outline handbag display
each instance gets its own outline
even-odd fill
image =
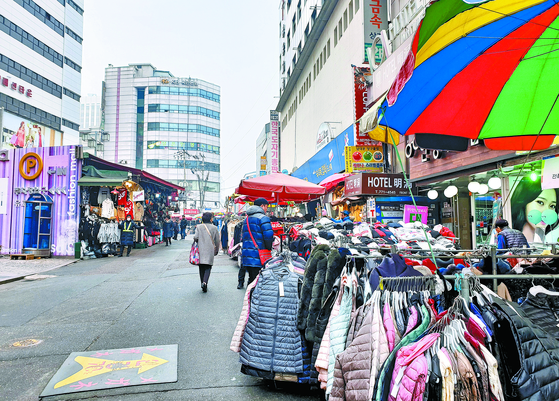
[[[200,260],[199,247],[197,242],[193,242],[192,246],[191,247],[189,258],[189,262],[194,265],[198,265],[200,264]]]
[[[264,250],[259,249],[259,248],[256,242],[253,237],[250,229],[250,225],[247,216],[247,218],[246,222],[248,231],[253,243],[258,251],[259,256],[262,266],[264,266],[266,262],[272,258],[271,251],[271,250],[264,249]]]

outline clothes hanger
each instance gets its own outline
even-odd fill
[[[536,285],[538,286],[531,287],[529,291],[529,294],[536,296],[536,295],[541,293],[546,294],[552,296],[559,296],[559,292],[557,292],[551,291],[540,285]]]

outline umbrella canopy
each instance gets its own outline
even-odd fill
[[[415,35],[411,50],[379,111],[379,125],[389,128],[402,135],[415,135],[418,146],[429,149],[454,150],[465,150],[470,139],[483,139],[487,147],[496,150],[542,150],[553,144],[559,129],[559,5],[555,0],[494,0],[472,5],[460,0],[441,0],[430,5]]]
[[[322,187],[304,180],[284,174],[276,173],[268,175],[240,181],[240,186],[234,191],[238,194],[256,197],[263,197],[267,199],[275,199],[274,202],[289,201],[303,202],[312,200],[317,198],[325,193],[325,189]]]
[[[341,182],[343,182],[347,176],[351,176],[353,174],[345,173],[337,173],[330,176],[328,177],[319,183],[318,185],[324,187],[327,193],[329,191],[336,186]]]

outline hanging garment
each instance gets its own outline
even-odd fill
[[[131,201],[127,200],[124,208],[125,212],[125,217],[127,216],[131,216],[131,217],[134,221],[134,203]]]
[[[126,206],[126,202],[128,199],[127,195],[128,193],[126,189],[122,188],[116,190],[118,191],[117,198],[117,205],[120,206]]]
[[[230,345],[230,349],[235,352],[239,353],[241,349],[241,345],[243,336],[246,326],[248,319],[250,308],[250,299],[252,292],[252,290],[256,285],[260,277],[260,273],[247,287],[243,301],[243,305],[241,313]]]
[[[300,373],[304,371],[302,352],[303,342],[301,335],[296,326],[296,318],[299,301],[298,294],[299,275],[284,268],[277,269],[265,269],[260,272],[261,276],[253,292],[248,320],[242,340],[240,355],[241,363],[254,368],[272,372],[285,373]]]
[[[455,382],[454,377],[455,377],[451,362],[447,353],[442,349],[437,352],[437,356],[439,361],[440,366],[440,370],[442,377],[442,401],[454,401],[454,394]]]
[[[477,379],[474,371],[472,366],[467,358],[463,353],[459,352],[455,352],[454,354],[457,364],[461,385],[461,390],[457,397],[461,401],[476,400],[480,399],[480,394]]]
[[[548,333],[554,336],[559,341],[559,296],[550,295],[543,293],[538,293],[536,296],[529,293],[527,299],[521,304],[520,308],[524,311],[526,315],[533,323],[538,325]]]
[[[102,206],[101,217],[109,219],[114,217],[115,211],[114,205],[113,201],[109,198],[107,199],[106,199],[102,202]]]
[[[111,196],[110,191],[108,187],[100,187],[99,190],[97,200],[99,205],[102,205],[103,201],[107,199],[111,199]]]
[[[144,207],[141,202],[136,202],[134,208],[134,220],[137,221],[143,221],[144,215]]]
[[[313,251],[308,261],[303,280],[301,291],[300,301],[297,319],[297,322],[299,330],[305,330],[307,325],[307,320],[313,289],[318,263],[320,260],[325,259],[330,248],[326,245],[318,245]]]

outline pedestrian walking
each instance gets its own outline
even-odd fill
[[[175,220],[172,220],[173,228],[173,238],[176,242],[178,239],[179,230],[179,226],[178,224],[177,219],[173,219]]]
[[[121,221],[119,224],[119,229],[121,230],[120,241],[120,254],[117,256],[121,257],[123,256],[124,248],[127,247],[127,252],[126,256],[128,257],[130,255],[131,249],[134,244],[134,231],[137,227],[136,223],[133,222],[131,216],[126,216],[126,221]]]
[[[194,237],[194,241],[198,242],[199,252],[200,257],[199,272],[202,291],[207,293],[207,288],[212,266],[214,262],[214,256],[218,255],[220,244],[219,237],[219,233],[212,221],[214,215],[210,212],[205,212],[202,217],[202,224],[196,226]]]
[[[271,224],[270,219],[266,214],[268,206],[268,201],[263,198],[258,198],[247,210],[247,217],[243,225],[242,232],[242,254],[241,267],[238,276],[238,284],[237,289],[242,289],[244,285],[244,281],[247,270],[249,274],[249,283],[255,279],[263,266],[259,254],[259,250],[272,250],[273,238],[274,233]]]
[[[167,246],[171,245],[171,241],[173,234],[173,226],[169,216],[165,216],[165,219],[163,225],[163,235],[166,246]]]
[[[184,240],[186,236],[186,232],[187,222],[186,218],[183,216],[181,216],[180,225],[180,229],[181,239]]]

